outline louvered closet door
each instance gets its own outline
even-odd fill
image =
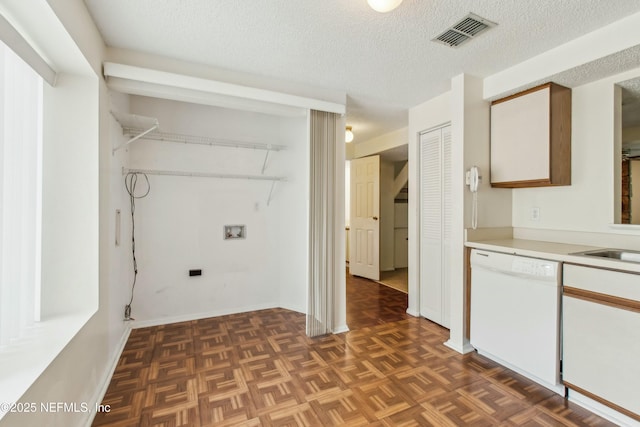
[[[442,239],[442,280],[441,284],[442,294],[442,321],[440,324],[448,328],[450,323],[450,291],[451,243],[452,223],[451,219],[452,209],[452,187],[451,183],[452,165],[451,140],[451,128],[448,126],[442,129],[442,198],[443,202],[442,213],[442,222],[443,226]]]
[[[421,170],[421,244],[420,251],[421,255],[420,272],[420,314],[433,321],[444,326],[449,326],[449,255],[451,228],[451,143],[450,126],[432,131],[420,135]]]

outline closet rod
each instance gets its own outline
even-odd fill
[[[237,174],[215,173],[190,172],[146,169],[130,169],[122,168],[122,174],[125,175],[129,173],[139,173],[149,175],[179,176],[192,177],[206,177],[210,178],[233,179],[255,180],[266,181],[286,181],[286,177],[258,175],[241,175]]]
[[[232,140],[209,137],[155,131],[145,135],[143,139],[152,140],[191,144],[228,147],[254,149],[273,151],[278,151],[285,150],[286,146],[282,145],[261,143],[256,143]],[[140,129],[126,128],[124,132],[130,135],[136,135],[140,133]]]

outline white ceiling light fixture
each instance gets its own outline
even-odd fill
[[[354,135],[352,131],[352,127],[350,126],[346,126],[345,137],[345,141],[346,143],[350,143],[353,141],[354,137]]]
[[[378,12],[383,13],[389,12],[398,7],[402,2],[402,0],[367,0],[370,7],[374,10]]]

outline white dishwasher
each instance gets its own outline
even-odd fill
[[[561,268],[559,262],[525,257],[474,249],[471,253],[471,314],[470,341],[479,353],[511,369],[560,394],[564,394],[564,387],[560,381],[560,286]]]

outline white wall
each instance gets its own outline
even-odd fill
[[[309,285],[309,231],[310,147],[310,134],[308,128],[308,117],[284,119],[279,124],[283,141],[289,148],[285,151],[275,154],[277,161],[264,172],[287,176],[288,182],[277,184],[272,203],[274,215],[278,217],[278,233],[274,240],[279,241],[276,256],[279,263],[279,306],[303,313],[307,313],[307,296]],[[336,215],[341,218],[345,205],[338,204]],[[339,265],[343,265],[344,252],[336,249],[336,253],[340,253]],[[338,304],[343,310],[337,314],[340,320],[344,316],[344,307]],[[345,276],[342,272],[342,285],[337,288],[344,290]],[[340,221],[340,228],[344,234],[344,223]],[[342,171],[342,177],[344,173],[344,168],[336,168]],[[262,192],[262,201],[266,194]]]
[[[608,232],[614,231],[609,225],[613,223],[616,203],[615,190],[620,175],[618,161],[620,157],[619,148],[614,141],[615,126],[614,113],[614,84],[640,75],[640,68],[578,87],[572,89],[572,184],[568,186],[521,189],[513,189],[513,228],[550,229],[575,231]],[[536,221],[531,220],[531,210],[534,206],[540,208],[540,219]]]
[[[111,327],[108,332],[109,342],[109,348],[117,348],[121,341],[129,325],[124,322],[124,306],[129,302],[133,273],[131,253],[131,237],[130,204],[128,195],[123,191],[124,179],[122,172],[123,167],[129,168],[129,152],[125,149],[121,149],[113,154],[108,154],[110,162],[109,171],[109,205],[104,214],[103,223],[108,228],[108,232],[104,239],[104,243],[109,249],[109,285],[103,288],[101,299],[105,304],[108,311],[108,323]],[[124,135],[120,125],[110,113],[107,123],[109,134],[108,143],[104,144],[106,149],[110,151],[124,142],[130,137]],[[112,92],[109,96],[111,110],[121,112],[129,111],[129,96]],[[121,211],[119,243],[116,247],[116,209]]]
[[[473,166],[477,166],[480,171],[481,178],[477,194],[477,222],[478,228],[501,227],[511,227],[512,215],[512,189],[492,188],[490,184],[490,103],[483,99],[483,80],[472,76],[465,75],[462,84],[460,96],[463,96],[461,116],[453,119],[464,124],[463,133],[464,146],[463,161],[463,169],[457,171],[458,177],[462,177]],[[463,226],[469,229],[472,225],[472,204],[473,196],[462,179],[463,187],[464,206],[461,208],[464,213]]]
[[[98,148],[97,144],[98,110],[97,77],[64,74],[58,75],[56,88],[46,85],[44,89],[43,138],[42,266],[42,319],[66,314],[70,312],[95,311],[98,305],[98,207]]]
[[[336,134],[335,165],[334,182],[337,190],[336,195],[334,216],[333,220],[335,227],[333,239],[337,246],[333,248],[332,256],[334,265],[339,266],[335,270],[334,274],[332,278],[334,284],[333,295],[333,333],[339,333],[348,331],[346,315],[346,277],[345,270],[340,266],[343,266],[342,260],[346,259],[346,241],[345,224],[343,213],[346,210],[345,201],[339,189],[346,185],[345,173],[345,169],[339,166],[345,163],[346,159],[346,147],[351,144],[342,143],[342,139]],[[343,115],[336,123],[337,129],[343,129],[346,125],[346,119]],[[310,147],[310,132],[307,132],[306,145]],[[311,126],[309,113],[308,120],[308,129]],[[307,177],[311,174],[307,172]]]
[[[452,227],[450,261],[450,339],[446,344],[462,353],[473,350],[468,341],[468,332],[466,328],[466,262],[464,254],[465,229],[470,227],[473,195],[465,184],[465,173],[470,167],[475,165],[479,167],[483,176],[477,195],[478,217],[478,227],[499,227],[511,225],[511,190],[495,189],[491,188],[488,182],[489,156],[489,122],[490,104],[483,99],[483,80],[476,77],[462,74],[452,79],[451,103],[452,115]]]
[[[402,128],[369,140],[361,142],[348,144],[351,149],[347,157],[348,159],[365,157],[377,154],[404,145],[408,143],[408,128]]]
[[[151,190],[148,197],[136,201],[136,249],[139,273],[132,313],[136,324],[165,323],[172,321],[280,306],[306,312],[308,233],[308,149],[306,145],[306,117],[286,118],[135,96],[131,100],[131,113],[159,118],[161,130],[166,132],[287,145],[290,149],[270,154],[265,175],[284,175],[289,181],[275,185],[272,202],[267,206],[271,182],[265,181],[165,176],[149,176]],[[132,168],[256,175],[260,174],[266,151],[181,144],[140,140],[130,147]],[[223,225],[244,224],[247,228],[247,238],[240,240],[223,240]],[[188,277],[188,269],[202,269],[202,277]]]

